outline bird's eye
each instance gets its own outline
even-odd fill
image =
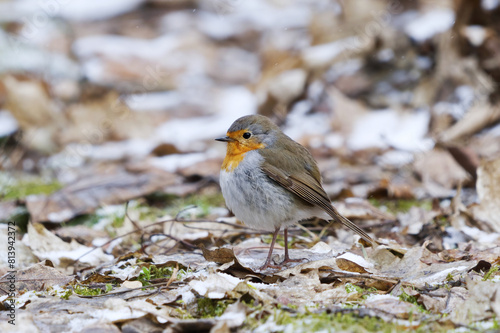
[[[250,132],[246,132],[243,134],[243,138],[245,139],[249,139],[250,138],[252,134]]]

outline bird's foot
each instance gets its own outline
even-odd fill
[[[265,264],[259,267],[259,271],[263,271],[269,268],[277,269],[281,269],[284,268],[280,265],[276,265],[269,263],[265,263]]]
[[[271,263],[267,261],[258,269],[261,271],[266,270],[268,268],[277,269],[281,269],[282,267],[282,265],[281,264],[277,265],[275,264],[271,264]]]
[[[279,264],[282,266],[292,262],[301,262],[305,259],[296,259],[286,258]]]
[[[293,262],[302,262],[305,260],[303,259],[296,259],[286,258],[279,264],[273,264],[269,261],[266,261],[259,269],[260,271],[264,270],[268,268],[277,269],[283,269],[286,264]]]

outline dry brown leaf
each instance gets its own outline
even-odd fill
[[[466,280],[467,289],[470,297],[464,299],[461,305],[454,308],[450,315],[451,320],[456,323],[464,325],[469,325],[470,323],[490,317],[492,310],[497,316],[500,312],[500,304],[499,299],[496,295],[500,292],[500,287],[497,283],[489,281],[476,281],[468,276]]]
[[[0,204],[0,221],[8,221],[16,211],[17,209],[17,204],[16,200],[7,200],[5,201],[1,201]]]
[[[80,263],[92,266],[97,266],[105,262],[109,262],[114,258],[110,255],[105,254],[99,247],[82,258],[79,257],[93,249],[82,245],[73,240],[69,243],[64,242],[58,237],[49,231],[41,223],[31,224],[28,225],[28,232],[23,239],[23,243],[27,245],[40,260],[47,259],[54,263],[54,266],[69,273],[74,270],[74,264],[78,258]]]
[[[39,291],[47,289],[49,287],[56,285],[63,286],[72,281],[74,277],[63,274],[53,267],[52,263],[48,260],[44,260],[44,261],[33,265],[25,269],[19,270],[15,273],[16,287],[16,292],[25,291]],[[9,290],[9,281],[6,281],[7,275],[0,277],[0,295],[3,295],[5,290]]]
[[[165,173],[136,174],[127,172],[118,168],[114,168],[105,172],[97,173],[81,178],[77,181],[48,196],[43,196],[29,197],[27,201],[27,208],[31,215],[32,222],[48,221],[58,223],[66,221],[78,215],[83,214],[90,213],[100,206],[114,204],[123,203],[131,199],[138,197],[160,190],[165,186],[172,184],[178,179],[175,175],[164,172]]]
[[[482,163],[478,170],[478,179],[476,185],[478,196],[480,201],[479,205],[471,207],[474,218],[482,221],[488,224],[495,232],[500,232],[500,158]]]
[[[349,260],[342,258],[337,258],[336,261],[337,264],[340,269],[346,271],[360,273],[367,273],[367,271],[361,266]]]
[[[416,160],[414,164],[415,170],[420,176],[427,192],[433,197],[449,196],[449,190],[450,190],[458,186],[458,184],[467,180],[468,176],[464,170],[453,158],[449,153],[440,149],[435,149],[431,151],[420,155]]]
[[[203,244],[200,245],[203,253],[203,257],[208,261],[215,262],[215,263],[224,264],[232,261],[236,258],[235,257],[233,250],[228,248],[219,248],[212,250],[207,250]]]
[[[376,262],[377,271],[373,273],[383,276],[390,277],[394,279],[400,279],[404,282],[412,284],[417,288],[423,288],[427,285],[431,285],[441,283],[446,279],[449,274],[453,275],[461,274],[468,271],[478,263],[474,260],[465,260],[448,263],[440,263],[434,262],[430,264],[424,262],[430,262],[427,257],[433,255],[426,249],[427,243],[421,246],[410,248],[401,259],[391,254],[387,250],[377,249],[374,253],[370,255],[370,259]]]
[[[368,108],[364,105],[356,100],[349,98],[337,89],[333,87],[327,90],[328,96],[332,105],[332,113],[333,119],[332,126],[333,128],[342,132],[346,137],[352,131],[356,123],[360,118],[368,113]]]
[[[366,307],[381,310],[394,315],[399,318],[404,319],[408,319],[411,314],[418,314],[418,307],[414,304],[409,303],[403,301],[396,297],[389,295],[375,295],[370,297],[369,297],[365,303]]]
[[[43,81],[13,76],[8,75],[3,80],[7,95],[6,107],[16,119],[24,133],[22,137],[23,144],[27,147],[46,153],[54,152],[59,147],[57,143],[59,132],[64,127],[65,121],[55,103],[49,95],[48,86]]]
[[[91,245],[93,240],[97,238],[108,238],[109,234],[103,230],[96,230],[86,226],[80,225],[75,226],[65,226],[56,230],[56,235],[65,240],[69,240],[74,239],[80,243],[87,245]]]
[[[471,135],[491,125],[500,120],[500,108],[497,106],[493,106],[489,104],[482,104],[478,103],[471,108],[463,118],[454,125],[440,135],[439,141],[446,143],[452,143],[457,140]]]

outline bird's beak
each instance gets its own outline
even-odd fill
[[[226,136],[224,137],[217,138],[214,140],[218,141],[225,142],[232,142],[236,141],[236,140],[228,136]]]

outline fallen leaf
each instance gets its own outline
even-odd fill
[[[138,174],[130,173],[116,168],[103,173],[98,173],[82,178],[58,191],[48,196],[29,196],[26,203],[31,216],[32,222],[50,221],[56,223],[61,223],[81,214],[91,213],[100,206],[121,203],[125,202],[131,199],[145,195],[161,189],[165,186],[173,184],[177,177],[170,173],[146,174]]]
[[[74,270],[74,265],[77,259],[81,263],[92,266],[97,266],[103,263],[113,261],[113,256],[105,254],[100,248],[94,250],[87,255],[82,256],[93,249],[82,245],[73,240],[68,244],[49,231],[41,223],[31,224],[28,224],[28,233],[24,236],[23,241],[41,261],[47,259],[54,263],[54,266],[63,270],[69,273]]]
[[[476,185],[476,187],[480,203],[478,205],[471,207],[474,218],[485,222],[496,232],[500,232],[500,158],[482,163],[478,170],[478,179]]]
[[[51,262],[47,260],[44,261],[30,266],[30,267],[20,270],[15,273],[16,287],[15,289],[18,294],[21,291],[31,291],[29,290],[39,291],[44,290],[55,285],[63,286],[72,281],[74,277],[63,274],[53,267]],[[0,295],[3,295],[5,290],[9,290],[9,281],[6,280],[10,274],[8,273],[0,278]]]
[[[415,171],[419,174],[426,190],[432,197],[445,197],[450,196],[451,192],[450,190],[457,187],[460,183],[464,182],[468,179],[468,175],[464,170],[453,158],[448,152],[440,149],[436,149],[419,155],[414,164]]]
[[[221,264],[227,263],[232,261],[236,258],[235,257],[233,250],[228,248],[219,248],[212,250],[207,250],[203,244],[200,245],[203,253],[203,257],[208,261],[209,261]]]
[[[459,139],[475,133],[496,122],[500,119],[500,108],[488,104],[478,103],[473,105],[464,117],[454,125],[440,135],[440,141],[447,143],[451,143]]]

